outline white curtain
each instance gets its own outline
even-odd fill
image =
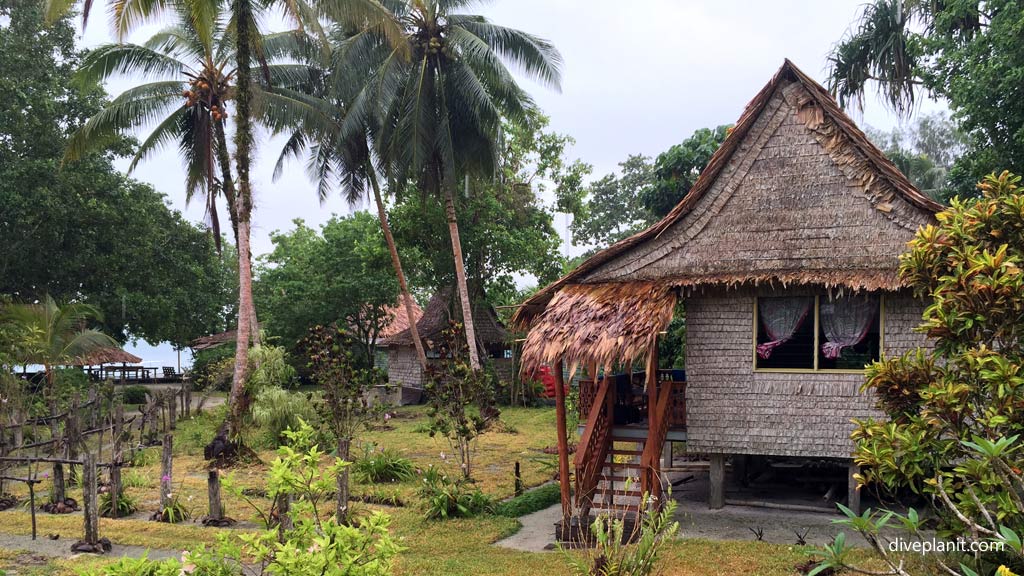
[[[781,297],[758,299],[758,316],[770,341],[757,345],[757,355],[763,359],[768,359],[775,348],[787,342],[800,327],[805,320],[813,306],[814,297]]]
[[[822,345],[822,352],[825,357],[831,359],[839,358],[843,349],[859,344],[866,336],[874,320],[877,308],[876,300],[866,297],[850,297],[827,302],[823,300],[820,306],[820,321],[826,340]]]

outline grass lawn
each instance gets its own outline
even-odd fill
[[[406,549],[399,557],[396,575],[438,574],[451,576],[569,574],[560,553],[525,553],[495,547],[490,544],[517,531],[521,525],[515,519],[492,516],[444,521],[425,520],[416,495],[416,480],[386,485],[353,485],[354,495],[377,493],[397,496],[405,503],[405,507],[385,507],[356,503],[355,510],[383,509],[392,517],[392,533]],[[514,462],[520,462],[525,485],[534,487],[551,479],[556,471],[556,458],[540,451],[555,444],[554,409],[506,408],[502,414],[505,432],[490,432],[478,440],[474,477],[482,491],[500,500],[514,493]],[[747,542],[676,541],[669,544],[660,566],[666,576],[758,574],[768,576],[795,574],[794,566],[806,559],[796,547]],[[169,550],[185,549],[201,542],[212,542],[220,529],[206,528],[192,522],[170,525],[143,519],[158,507],[159,447],[150,449],[149,464],[124,471],[134,484],[126,490],[140,505],[140,513],[131,519],[101,520],[100,534],[117,543]],[[420,469],[431,465],[447,467],[454,474],[458,469],[446,440],[425,434],[425,411],[421,406],[398,409],[386,428],[367,432],[357,441],[398,450]],[[206,479],[202,448],[211,437],[221,417],[213,414],[181,422],[175,435],[174,483],[177,490],[199,518],[205,511]],[[87,558],[26,561],[28,557],[11,550],[0,550],[0,569],[17,569],[18,574],[73,574],[84,567],[103,565],[111,558]],[[82,534],[80,515],[58,516],[39,513],[39,534],[57,533],[70,544]],[[29,534],[30,524],[27,508],[0,513],[0,534]],[[265,486],[266,464],[256,464],[232,472],[238,486],[257,489]],[[225,492],[227,514],[248,523],[259,519],[245,502]],[[260,456],[266,463],[273,459],[273,450],[261,450]],[[254,496],[253,501],[264,509],[270,506],[268,500]],[[77,490],[70,490],[71,497],[81,497]]]

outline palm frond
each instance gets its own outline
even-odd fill
[[[460,28],[478,37],[500,56],[509,61],[523,74],[556,90],[560,90],[562,58],[559,52],[549,41],[521,31],[493,24],[481,16],[461,15],[449,15],[449,22],[452,27]]]
[[[112,138],[124,131],[145,126],[163,117],[169,108],[179,102],[184,84],[178,81],[165,81],[147,84],[126,90],[102,110],[91,118],[71,136],[65,152],[65,160],[78,160],[92,150],[98,149],[110,142]]]
[[[80,85],[88,85],[101,82],[115,75],[130,75],[148,79],[153,78],[180,77],[186,65],[176,58],[147,47],[134,44],[104,44],[89,52],[85,57],[75,75],[75,81]]]

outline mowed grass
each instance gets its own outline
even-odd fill
[[[404,549],[397,561],[395,575],[503,576],[571,574],[560,552],[528,553],[496,547],[491,544],[518,531],[519,520],[492,516],[444,521],[425,520],[416,495],[418,480],[384,485],[353,484],[353,495],[391,493],[407,504],[401,508],[355,503],[356,514],[379,509],[391,516],[391,532]],[[526,486],[536,486],[552,479],[556,471],[556,457],[541,451],[555,445],[555,417],[553,409],[504,408],[501,431],[489,432],[477,440],[473,477],[477,487],[498,500],[514,495],[514,465],[518,460]],[[140,513],[131,519],[101,519],[100,534],[119,544],[143,546],[163,550],[180,550],[216,540],[216,533],[237,534],[246,529],[258,529],[258,516],[244,500],[224,490],[225,505],[229,515],[244,522],[243,528],[225,529],[206,528],[194,522],[171,525],[143,519],[157,509],[159,498],[159,447],[154,448],[148,465],[131,469],[148,482],[126,490],[140,504]],[[713,542],[693,540],[668,542],[660,568],[665,576],[729,575],[742,574],[777,576],[796,574],[794,567],[807,559],[800,548],[751,542]],[[444,467],[452,474],[458,474],[458,464],[446,439],[426,434],[427,420],[424,407],[398,408],[385,428],[364,432],[354,448],[353,456],[361,455],[360,445],[368,444],[395,449],[421,469],[431,465]],[[206,467],[201,450],[220,422],[220,415],[215,413],[180,422],[175,434],[174,487],[198,519],[206,510]],[[18,569],[18,574],[74,574],[85,568],[101,566],[114,559],[84,556],[39,562],[27,567],[22,553],[0,550],[0,569]],[[229,471],[239,488],[264,489],[267,470],[274,457],[274,450],[259,450],[260,462]],[[58,533],[69,545],[81,535],[81,515],[56,516],[38,513],[39,535]],[[0,533],[30,534],[30,517],[26,509],[0,513]],[[248,498],[264,511],[270,505],[269,500],[256,495]],[[80,498],[80,490],[70,490],[72,497]]]

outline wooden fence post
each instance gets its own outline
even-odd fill
[[[176,430],[176,414],[178,393],[175,391],[169,390],[166,396],[166,401],[168,409],[169,430]]]
[[[172,458],[173,436],[169,433],[164,435],[163,441],[162,464],[162,473],[160,486],[161,488],[160,500],[161,512],[169,507],[171,503],[171,499],[168,495],[172,493]]]
[[[216,521],[224,519],[224,514],[220,490],[220,483],[218,471],[215,469],[210,469],[208,475],[208,489],[209,511],[209,519]]]
[[[51,494],[51,503],[55,504],[64,503],[66,499],[64,473],[63,463],[54,461],[52,471],[52,478],[53,488]]]
[[[111,466],[109,472],[111,507],[111,518],[117,518],[119,514],[119,504],[122,497],[121,490],[122,486],[121,479],[121,466],[123,457],[122,446],[122,437],[124,425],[124,420],[123,405],[118,404],[115,409],[112,437],[113,443],[111,457]]]
[[[84,540],[86,544],[96,546],[99,540],[98,529],[98,513],[97,490],[96,462],[94,456],[88,451],[84,456],[84,462],[82,476],[85,534]]]

